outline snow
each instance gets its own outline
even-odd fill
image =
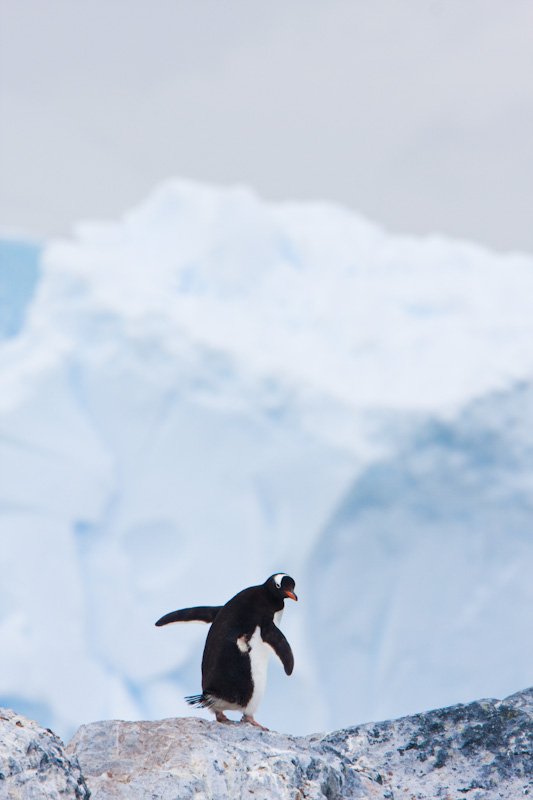
[[[205,626],[153,627],[163,613],[192,604],[222,604],[239,590],[283,569],[295,578],[299,603],[288,606],[282,626],[295,652],[295,672],[289,679],[274,658],[258,720],[275,729],[302,733],[410,713],[487,695],[503,697],[532,683],[533,643],[527,633],[533,596],[532,478],[533,422],[533,258],[523,254],[496,254],[468,242],[395,236],[355,214],[329,204],[267,204],[246,188],[221,189],[174,179],[117,222],[81,224],[70,239],[49,242],[38,266],[13,280],[17,262],[7,259],[0,295],[18,299],[16,322],[0,341],[0,642],[0,705],[13,705],[67,737],[83,722],[116,717],[130,719],[197,714],[182,698],[198,691]]]

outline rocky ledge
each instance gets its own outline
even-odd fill
[[[107,721],[82,726],[65,749],[51,732],[11,712],[0,710],[0,799],[75,798],[98,800],[190,800],[218,800],[250,798],[261,800],[336,800],[354,798],[401,800],[497,800],[533,796],[533,688],[500,701],[485,700],[386,722],[367,724],[328,734],[294,737],[260,730],[244,724],[225,725],[194,718],[144,722]]]
[[[76,758],[67,756],[62,742],[52,731],[43,728],[36,723],[8,709],[0,709],[0,800],[54,800],[61,798],[76,800],[89,800],[90,794]]]

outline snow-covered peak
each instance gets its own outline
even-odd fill
[[[116,222],[80,225],[75,238],[50,245],[45,258],[45,280],[53,281],[54,315],[49,315],[50,293],[41,294],[48,325],[67,327],[69,336],[85,338],[88,324],[97,327],[118,323],[136,337],[158,336],[170,350],[191,343],[233,363],[250,379],[276,381],[300,395],[316,392],[349,407],[415,410],[447,410],[532,371],[533,349],[525,345],[528,330],[533,338],[533,259],[522,254],[498,255],[472,244],[433,237],[422,239],[391,235],[355,214],[329,204],[268,204],[246,188],[221,189],[175,179],[158,188],[148,200]]]

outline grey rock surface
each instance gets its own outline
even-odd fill
[[[195,800],[248,798],[284,800],[315,800],[371,797],[373,781],[359,776],[348,759],[338,755],[333,748],[319,744],[311,746],[306,738],[298,738],[262,731],[246,723],[223,724],[192,718],[147,722],[102,722],[81,726],[66,750],[77,755],[94,800],[139,800],[149,798],[160,800]]]
[[[90,795],[75,757],[66,757],[62,741],[48,730],[9,709],[0,708],[0,800],[88,800]]]
[[[295,737],[262,731],[243,724],[224,725],[197,719],[171,719],[158,722],[105,722],[82,726],[69,745],[68,752],[78,756],[94,800],[155,797],[159,800],[216,800],[224,798],[256,798],[260,800],[365,798],[421,800],[439,798],[446,800],[496,800],[533,796],[533,688],[502,701],[488,700],[446,708],[393,721],[363,725],[329,734]]]
[[[466,705],[458,705],[392,721],[369,724],[319,737],[321,745],[329,745],[357,769],[380,783],[383,788],[381,797],[423,800],[431,798],[479,800],[515,800],[533,795],[533,689],[528,689],[502,701],[484,700]],[[318,737],[309,737],[312,742]]]
[[[246,724],[222,724],[193,718],[143,722],[106,721],[81,726],[66,749],[52,733],[10,711],[0,711],[0,800],[36,800],[40,798],[71,798],[78,800],[90,800],[237,800],[248,797],[258,800],[347,800],[351,798],[384,800],[516,800],[533,795],[533,688],[500,701],[485,700],[385,722],[367,724],[332,733],[298,737],[263,731]]]

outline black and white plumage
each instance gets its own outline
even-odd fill
[[[223,711],[234,710],[243,713],[242,720],[261,727],[253,718],[265,691],[268,662],[273,651],[281,661],[288,676],[293,672],[294,660],[289,643],[278,627],[287,597],[296,600],[294,580],[283,572],[268,577],[264,584],[245,589],[236,595],[223,606],[205,606],[180,610],[164,615],[155,625],[160,626],[176,622],[203,622],[211,625],[204,649],[202,664],[202,694],[186,698],[191,705],[208,708],[215,713],[217,721],[229,722]]]

